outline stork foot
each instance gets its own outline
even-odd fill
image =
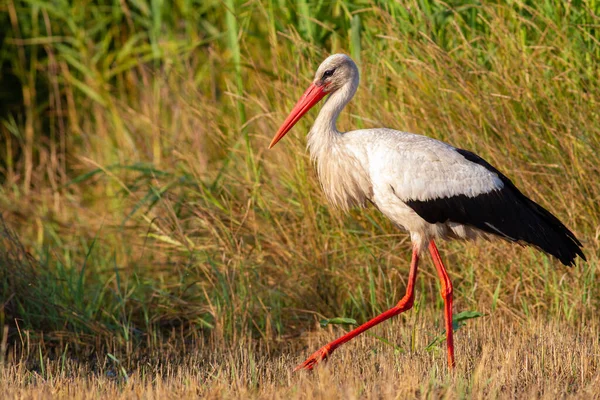
[[[321,348],[314,353],[306,360],[301,364],[297,366],[294,370],[294,372],[304,369],[309,371],[313,369],[319,362],[326,360],[333,351],[333,349],[328,345]]]

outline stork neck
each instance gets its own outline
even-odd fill
[[[358,82],[356,80],[352,80],[330,95],[323,106],[311,130],[311,135],[313,132],[319,135],[331,135],[340,134],[336,126],[337,119],[342,110],[353,97],[357,89]]]

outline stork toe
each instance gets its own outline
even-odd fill
[[[295,372],[303,369],[311,371],[318,363],[327,359],[332,352],[332,349],[329,348],[329,346],[324,346],[318,350],[314,353],[302,363],[295,368],[294,371]]]

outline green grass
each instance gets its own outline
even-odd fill
[[[374,209],[358,210],[345,215],[327,205],[304,147],[304,137],[316,113],[309,113],[275,150],[266,151],[267,144],[325,56],[334,52],[348,52],[361,66],[361,87],[338,124],[344,130],[384,126],[425,134],[477,152],[508,175],[523,191],[557,215],[581,238],[589,261],[568,269],[535,250],[494,242],[440,244],[455,286],[455,311],[478,311],[488,315],[482,322],[493,325],[496,319],[525,325],[528,320],[554,321],[570,327],[599,323],[600,288],[597,284],[600,214],[600,126],[598,115],[600,92],[600,5],[597,1],[488,3],[419,1],[395,2],[359,1],[154,1],[78,3],[10,0],[0,5],[0,203],[4,222],[0,234],[0,324],[9,327],[1,342],[15,350],[9,358],[35,364],[40,357],[116,357],[130,375],[135,354],[154,354],[170,340],[215,343],[225,347],[248,342],[285,352],[289,344],[324,318],[351,318],[360,323],[396,303],[404,291],[410,255],[409,239]],[[431,319],[443,309],[434,270],[424,264],[418,279],[417,307],[408,318]],[[442,329],[437,320],[425,339],[411,342],[410,351],[421,352]]]

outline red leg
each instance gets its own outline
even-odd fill
[[[416,247],[413,251],[406,293],[402,299],[398,302],[396,306],[372,319],[343,336],[321,348],[313,354],[304,362],[295,368],[294,371],[302,369],[312,370],[315,365],[324,360],[338,347],[374,326],[413,307],[414,298],[414,290],[419,256]]]
[[[445,267],[442,261],[437,248],[433,240],[431,240],[429,244],[429,250],[434,262],[441,284],[441,294],[444,300],[444,309],[448,354],[448,365],[451,370],[455,365],[453,339],[453,319],[452,314],[453,292],[452,284]]]

